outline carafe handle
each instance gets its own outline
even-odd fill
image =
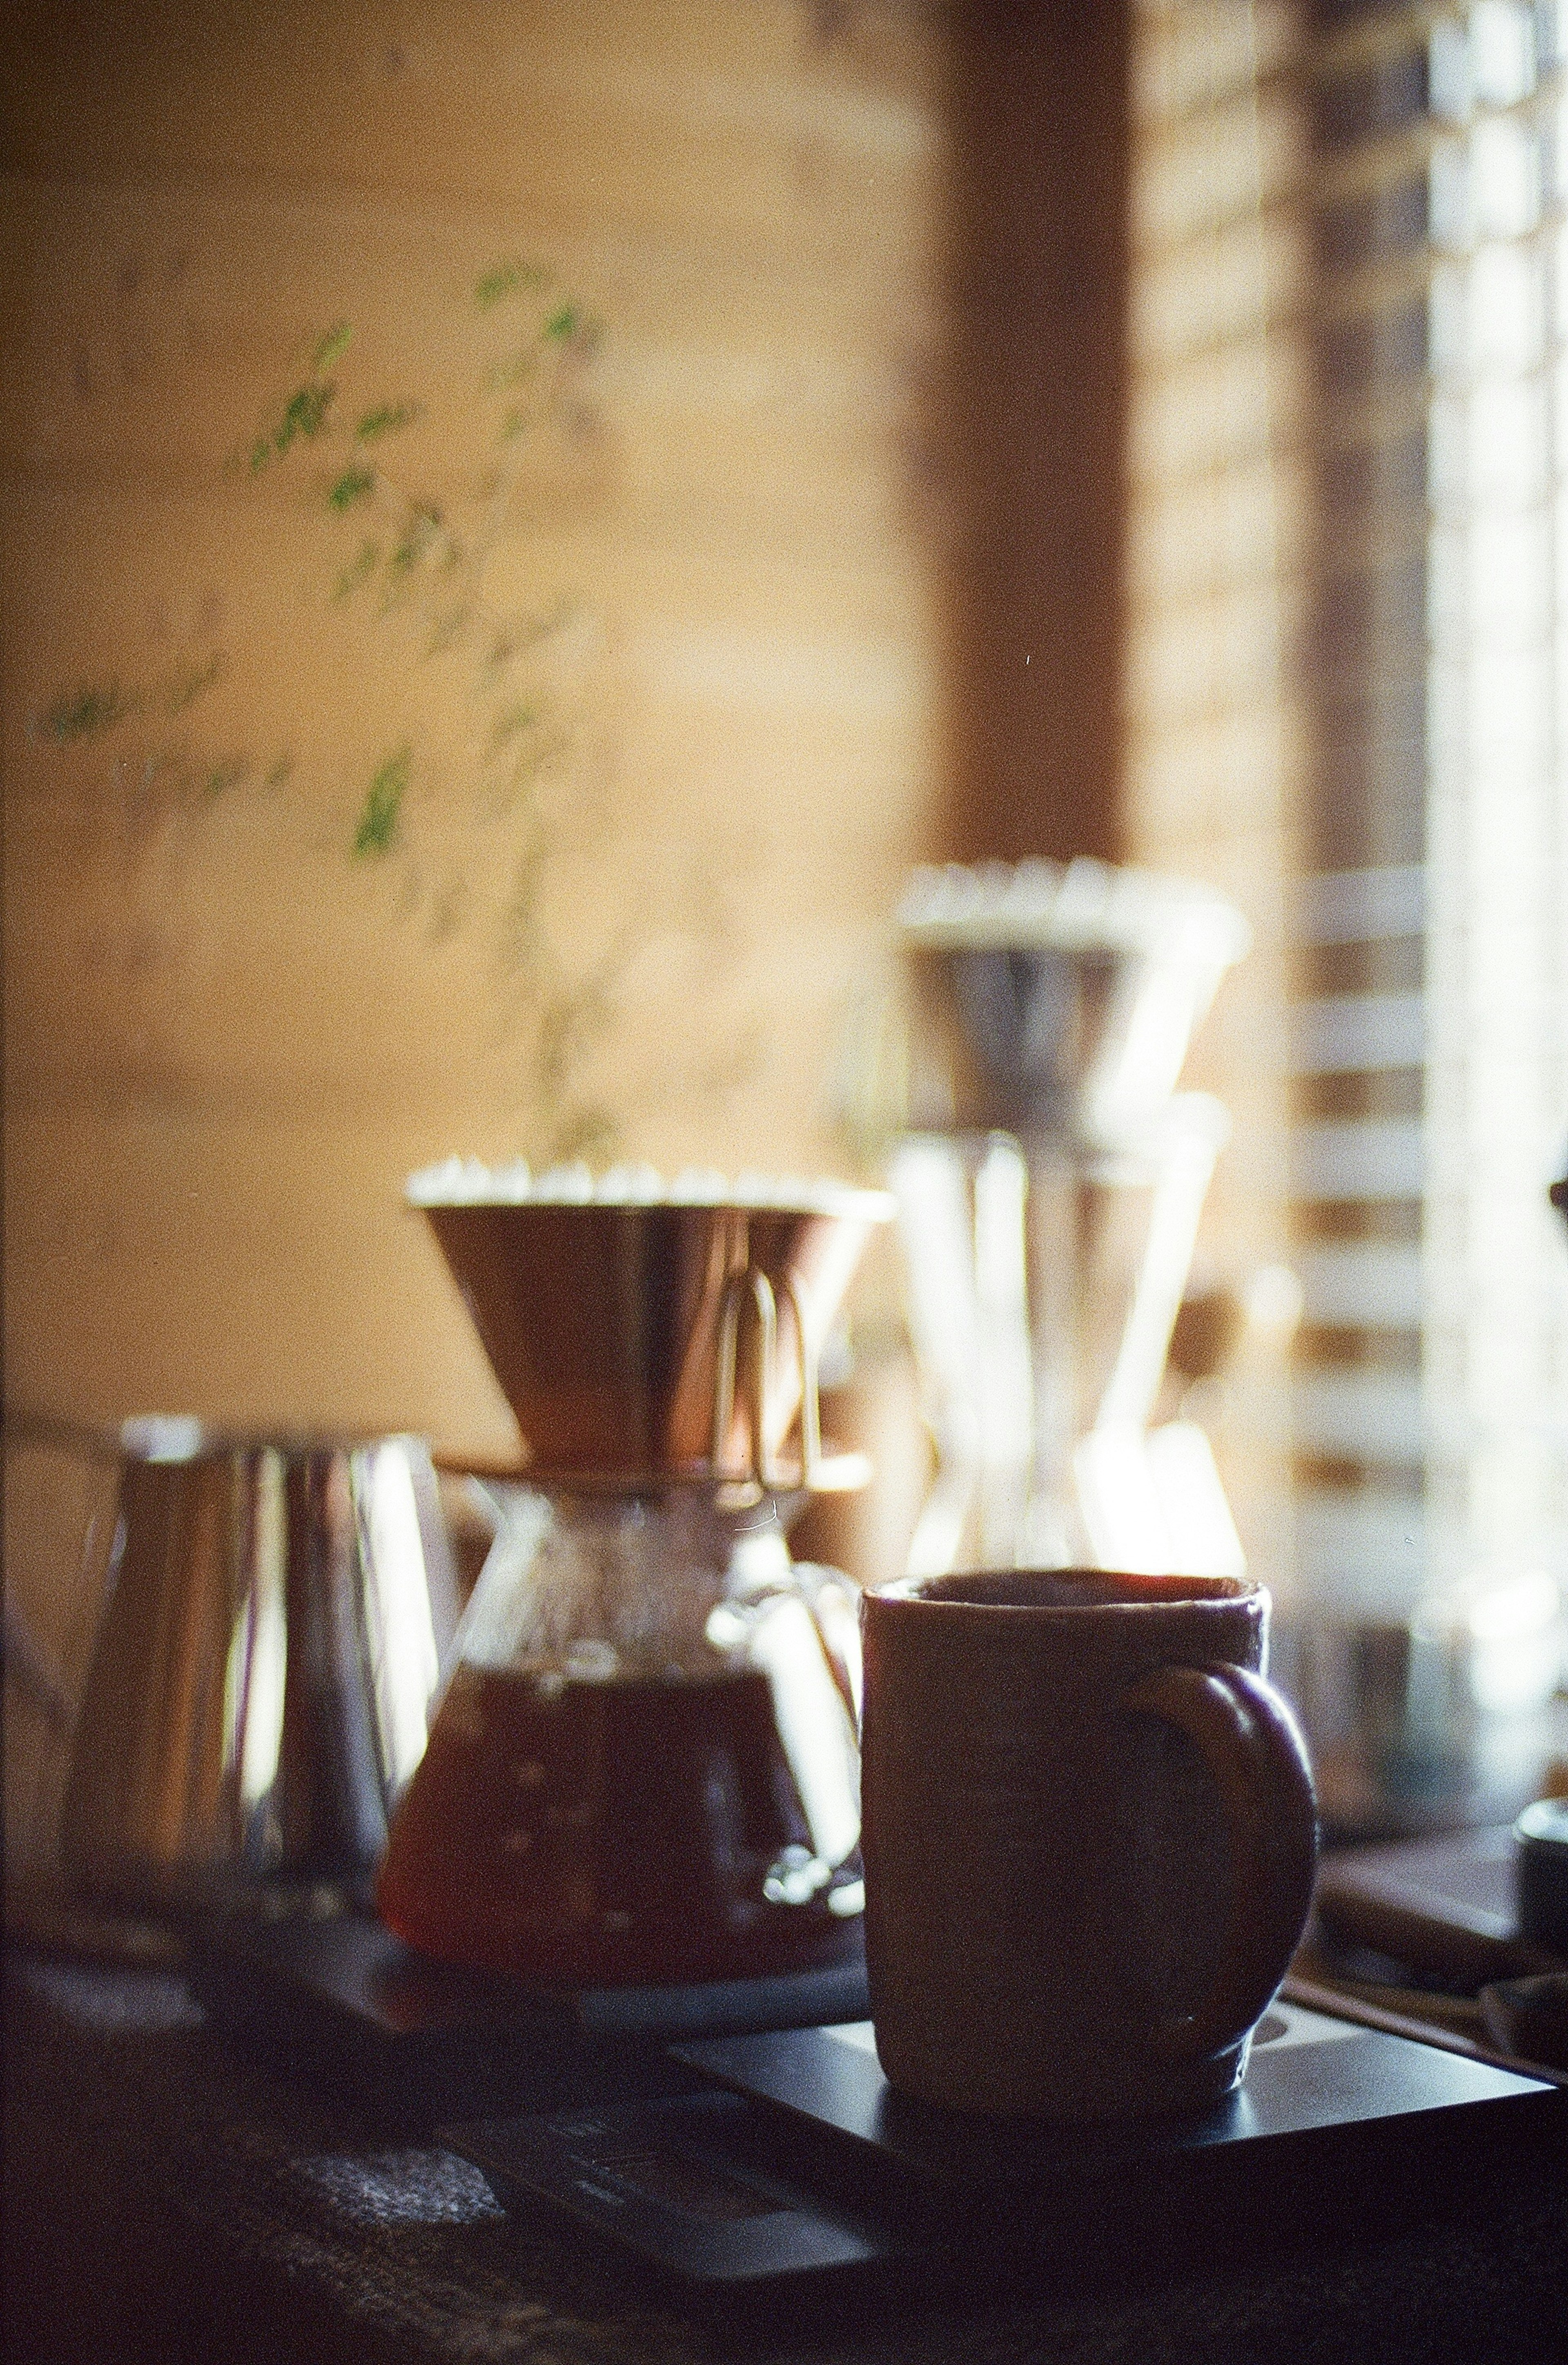
[[[1166,1665],[1134,1685],[1125,1696],[1125,1707],[1163,1718],[1187,1732],[1199,1748],[1220,1790],[1231,1840],[1232,1902],[1220,1970],[1210,1994],[1195,2012],[1170,2016],[1156,2025],[1155,2041],[1170,2060],[1198,2059],[1239,2041],[1265,2012],[1290,1964],[1310,1909],[1316,1858],[1316,1802],[1309,1764],[1294,1719],[1283,1698],[1259,1676],[1230,1663],[1206,1666]]]

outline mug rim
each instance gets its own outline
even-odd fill
[[[865,1590],[865,1601],[941,1612],[1040,1619],[1072,1619],[1114,1611],[1139,1614],[1188,1610],[1214,1613],[1269,1599],[1266,1586],[1252,1577],[1210,1576],[1070,1567],[950,1572],[935,1575],[904,1576]],[[1109,1589],[1079,1600],[1010,1599],[990,1597],[981,1587],[1003,1588],[1033,1579],[1055,1580]],[[954,1587],[953,1592],[937,1592],[936,1587]]]

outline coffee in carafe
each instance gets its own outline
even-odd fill
[[[727,1540],[722,1519],[687,1498],[671,1505],[554,1505],[547,1531],[508,1564],[505,1543],[476,1597],[428,1751],[397,1816],[376,1892],[383,1919],[410,1945],[435,1956],[554,1986],[692,1981],[790,1970],[837,1958],[861,1907],[853,1668],[834,1658],[823,1627],[852,1632],[852,1611],[832,1577],[793,1568],[773,1520]],[[651,1648],[647,1591],[660,1562],[670,1625]],[[667,1576],[673,1530],[685,1563],[673,1602]]]

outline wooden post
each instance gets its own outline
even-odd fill
[[[970,0],[957,18],[954,65],[953,355],[946,424],[954,487],[948,776],[953,789],[945,851],[960,859],[1118,855],[1124,625],[1130,0]]]

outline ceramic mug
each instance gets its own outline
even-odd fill
[[[1014,1571],[903,1580],[864,1596],[863,1840],[868,1976],[879,2058],[893,2089],[928,2102],[977,2113],[1085,2119],[1207,2107],[1243,2078],[1250,2034],[1282,1978],[1308,1914],[1316,1860],[1316,1809],[1307,1756],[1289,1708],[1263,1679],[1270,1596],[1242,1580]]]

